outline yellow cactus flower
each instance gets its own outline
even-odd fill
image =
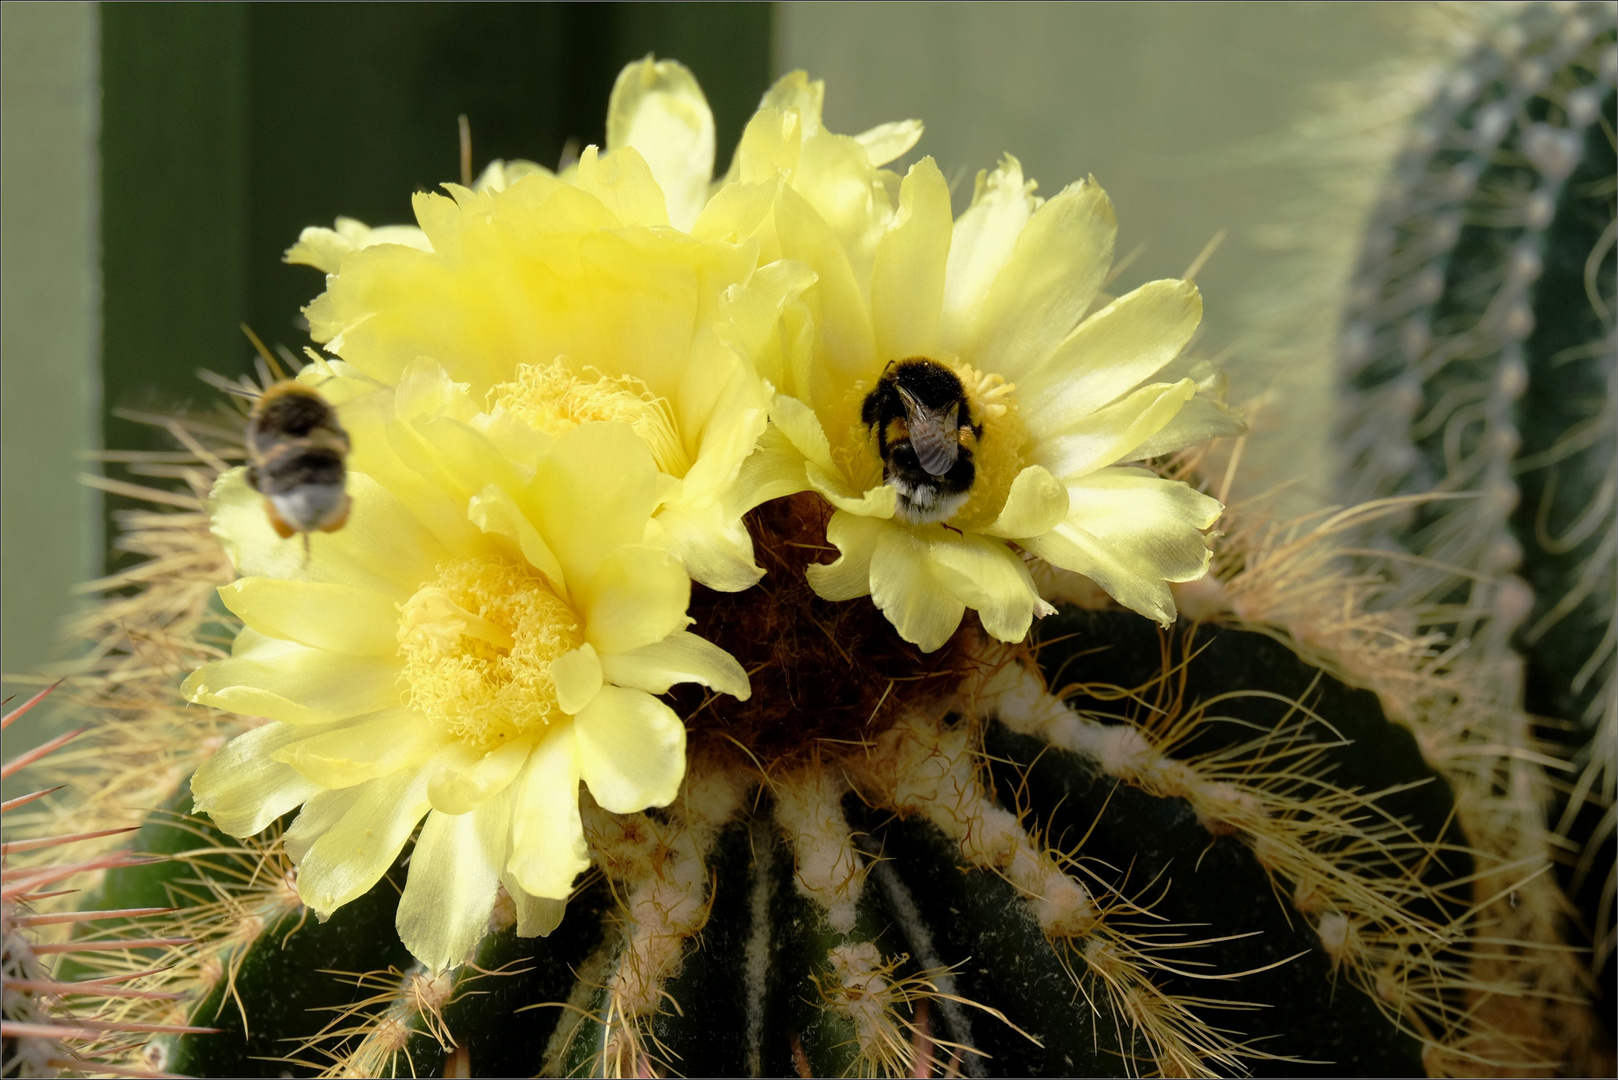
[[[869,594],[905,639],[929,651],[944,645],[970,607],[996,639],[1021,641],[1034,616],[1050,610],[1037,592],[1023,554],[1087,575],[1123,604],[1166,625],[1176,616],[1168,584],[1200,578],[1210,562],[1204,531],[1223,510],[1217,501],[1135,463],[1241,428],[1221,406],[1197,395],[1213,381],[1171,366],[1200,321],[1201,297],[1190,281],[1158,280],[1092,310],[1111,260],[1116,223],[1110,201],[1093,180],[1073,184],[1048,201],[1037,199],[1010,156],[992,174],[980,175],[971,208],[952,223],[948,187],[932,159],[922,159],[902,182],[897,210],[871,247],[867,274],[849,236],[795,190],[783,187],[772,214],[782,255],[810,272],[778,275],[777,289],[813,333],[778,334],[753,347],[780,393],[771,412],[775,427],[749,471],[781,489],[815,489],[837,508],[826,531],[842,557],[809,573],[819,595],[839,601]],[[957,410],[935,418],[948,434],[925,458],[917,412],[877,416],[875,391],[908,360],[936,373],[960,399]],[[850,205],[865,206],[863,193],[851,188]],[[948,472],[959,459],[972,468]]]
[[[285,836],[304,902],[322,917],[366,892],[388,870],[423,817],[397,919],[401,940],[435,970],[459,962],[483,932],[500,884],[516,902],[520,934],[548,933],[588,858],[579,809],[581,779],[597,804],[622,814],[671,802],[685,774],[685,730],[681,719],[657,697],[675,683],[696,682],[742,698],[751,692],[745,673],[727,653],[687,631],[690,578],[666,548],[647,542],[652,514],[676,482],[656,469],[652,451],[627,423],[591,421],[520,430],[513,417],[486,410],[435,361],[422,359],[402,371],[396,390],[381,390],[340,362],[303,375],[337,406],[354,444],[347,487],[354,504],[345,528],[315,537],[306,568],[300,543],[279,539],[240,469],[224,474],[211,495],[212,526],[242,577],[219,591],[226,606],[245,623],[229,657],[200,667],[183,685],[189,700],[269,721],[236,738],[198,770],[192,784],[197,806],[233,835],[252,835],[295,808],[303,809]]]
[[[725,290],[745,287],[756,263],[757,242],[701,238],[669,229],[661,190],[635,148],[600,156],[587,149],[572,184],[539,170],[506,170],[480,192],[446,184],[451,195],[415,195],[419,230],[307,230],[287,257],[327,270],[327,290],[306,309],[313,337],[360,372],[390,386],[421,356],[433,359],[479,395],[487,395],[493,414],[519,417],[546,411],[551,426],[591,419],[622,419],[644,437],[662,471],[676,480],[656,520],[694,579],[716,589],[734,591],[755,583],[760,572],[732,488],[741,466],[766,426],[770,390],[714,326]],[[563,399],[578,401],[583,412],[553,409]]]

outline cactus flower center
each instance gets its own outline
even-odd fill
[[[484,750],[541,728],[562,717],[550,663],[584,642],[575,613],[554,591],[545,577],[519,561],[496,556],[475,556],[448,561],[440,566],[437,577],[400,606],[399,640],[403,679],[410,703],[442,731]]]
[[[660,471],[682,477],[690,467],[668,401],[647,391],[639,380],[598,375],[594,380],[581,379],[559,361],[548,365],[519,365],[516,379],[494,386],[490,392],[491,412],[511,414],[534,429],[556,437],[583,423],[601,421],[627,423],[650,448]]]

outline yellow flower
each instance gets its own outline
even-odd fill
[[[537,412],[557,413],[550,426],[594,419],[625,421],[644,437],[660,470],[677,480],[657,514],[657,523],[695,580],[729,592],[751,586],[760,574],[741,515],[752,507],[735,501],[733,489],[741,465],[766,427],[769,389],[714,325],[726,289],[744,289],[756,263],[757,244],[682,233],[669,228],[662,194],[646,163],[632,147],[599,157],[587,149],[572,184],[536,168],[507,168],[478,191],[446,184],[453,197],[419,193],[413,201],[420,229],[309,229],[287,257],[327,270],[327,290],[306,309],[313,337],[360,372],[391,386],[417,358],[430,357],[489,401],[493,415],[524,421]]]
[[[657,471],[649,448],[626,423],[585,422],[515,437],[513,424],[485,410],[434,361],[422,359],[401,372],[397,390],[379,391],[339,363],[303,376],[336,404],[354,443],[348,487],[354,506],[343,530],[316,536],[306,569],[300,543],[278,539],[240,469],[223,475],[211,497],[212,526],[243,578],[220,590],[225,605],[245,623],[229,658],[202,666],[183,685],[189,700],[270,721],[235,739],[199,769],[192,783],[197,806],[231,834],[249,836],[302,805],[286,836],[304,903],[323,916],[372,888],[422,820],[396,922],[411,953],[435,969],[458,963],[483,932],[499,885],[517,902],[520,934],[547,933],[555,924],[576,875],[589,865],[578,804],[580,779],[600,806],[623,814],[671,802],[685,774],[685,726],[656,695],[688,680],[746,698],[748,679],[730,655],[687,631],[690,578],[666,548],[646,542],[652,514],[674,481]]]
[[[1203,575],[1210,559],[1203,533],[1222,511],[1217,501],[1132,463],[1240,429],[1217,402],[1197,395],[1216,381],[1170,367],[1200,321],[1201,297],[1189,281],[1154,281],[1091,312],[1111,261],[1115,224],[1111,203],[1093,180],[1072,185],[1048,201],[1037,199],[1010,157],[990,175],[980,175],[971,208],[952,223],[948,187],[931,158],[918,163],[902,183],[898,208],[872,245],[868,273],[847,239],[860,231],[837,226],[793,189],[782,189],[772,214],[781,254],[813,271],[778,286],[789,310],[797,303],[814,333],[759,338],[752,346],[780,394],[771,412],[775,428],[749,472],[770,477],[776,492],[790,486],[817,491],[836,507],[826,533],[842,557],[810,572],[820,596],[839,601],[869,594],[905,638],[928,651],[942,646],[971,607],[992,636],[1021,641],[1035,615],[1048,612],[1017,549],[1092,578],[1122,604],[1166,624],[1176,614],[1168,585]],[[976,475],[965,503],[934,516],[895,487],[861,410],[890,362],[922,357],[953,374],[963,387]],[[851,221],[865,199],[851,188]]]

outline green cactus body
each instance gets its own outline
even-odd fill
[[[168,1041],[161,1067],[201,1075],[275,1075],[288,1068],[338,1075],[683,1074],[843,1075],[955,1070],[965,1075],[1115,1074],[1138,1069],[1409,1074],[1423,1069],[1423,1047],[1448,1043],[1465,1013],[1466,887],[1473,859],[1457,829],[1448,785],[1426,765],[1411,733],[1385,720],[1375,694],[1347,687],[1263,633],[1186,624],[1164,633],[1130,613],[1073,610],[1044,622],[1036,663],[996,654],[962,694],[911,713],[857,751],[770,777],[714,767],[667,813],[586,816],[601,873],[576,894],[562,923],[545,938],[517,937],[511,910],[498,906],[489,933],[466,964],[436,978],[403,954],[392,926],[399,885],[389,879],[321,925],[293,905],[269,915],[276,875],[292,870],[271,836],[259,856],[116,871],[107,888],[123,895],[218,896],[255,915],[252,935],[222,934],[190,1019],[222,1030]],[[148,847],[175,847],[170,819],[142,837]],[[221,868],[263,862],[258,882]]]
[[[1618,719],[1618,620],[1618,362],[1613,119],[1618,106],[1618,55],[1611,4],[1531,5],[1488,29],[1486,39],[1454,69],[1415,124],[1371,225],[1343,328],[1342,359],[1349,386],[1340,441],[1347,459],[1346,496],[1352,500],[1400,495],[1473,493],[1472,497],[1420,503],[1379,541],[1422,557],[1404,570],[1402,602],[1441,601],[1455,606],[1449,618],[1493,656],[1521,655],[1521,702],[1529,713],[1552,720],[1539,734],[1574,754],[1586,773],[1551,815],[1584,857],[1562,868],[1561,881],[1577,898],[1612,1000],[1613,743]],[[1454,589],[1455,572],[1474,576],[1470,586]]]

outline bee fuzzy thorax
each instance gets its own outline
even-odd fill
[[[284,538],[300,533],[339,530],[347,520],[350,504],[346,491],[346,456],[350,447],[348,435],[338,421],[335,409],[312,389],[289,380],[270,387],[258,398],[249,416],[246,435],[249,483],[265,497],[267,514],[277,533]]]
[[[947,366],[926,358],[916,357],[890,363],[862,405],[861,420],[874,435],[883,465],[884,482],[898,493],[897,515],[913,525],[947,521],[968,501],[977,473],[974,453],[983,433],[961,378]]]

